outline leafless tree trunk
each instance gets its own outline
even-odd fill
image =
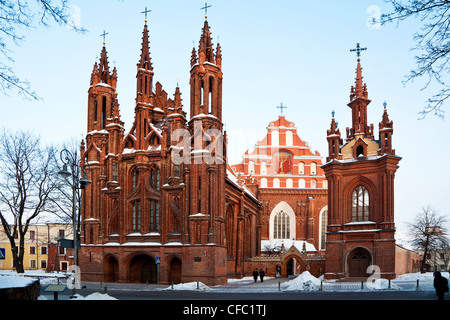
[[[429,251],[434,250],[444,249],[449,247],[449,240],[447,236],[447,217],[438,214],[440,213],[430,206],[425,207],[417,214],[413,222],[408,224],[410,233],[412,238],[411,243],[415,249],[423,250],[423,257],[421,267],[421,272],[425,273],[425,264]]]
[[[49,200],[60,182],[57,178],[54,171],[56,158],[54,149],[50,147],[43,148],[40,143],[40,139],[29,132],[20,132],[14,133],[3,131],[0,137],[0,219],[5,232],[10,242],[14,261],[17,272],[24,273],[23,261],[25,240],[29,225],[46,212]]]

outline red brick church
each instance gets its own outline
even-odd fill
[[[373,126],[367,125],[367,106],[369,102],[366,85],[362,83],[361,67],[358,59],[356,84],[351,90],[352,127],[347,130],[347,139],[344,144],[334,118],[328,131],[329,154],[324,165],[319,152],[313,152],[305,141],[300,138],[294,123],[282,116],[269,124],[267,135],[257,145],[254,151],[245,153],[242,164],[230,166],[227,162],[227,141],[222,122],[222,83],[223,79],[221,46],[213,44],[209,24],[205,18],[198,49],[193,48],[190,60],[190,120],[183,106],[180,89],[176,87],[172,98],[156,81],[150,53],[148,24],[144,25],[141,51],[138,59],[136,81],[135,120],[127,130],[121,120],[117,90],[117,69],[110,70],[105,43],[102,48],[100,61],[94,64],[88,95],[87,135],[81,146],[82,165],[89,168],[88,179],[94,182],[83,191],[81,211],[82,219],[81,247],[79,261],[83,281],[171,283],[198,281],[211,285],[224,284],[228,278],[249,275],[255,267],[264,268],[269,275],[279,274],[284,276],[306,270],[331,278],[359,275],[369,264],[378,264],[386,278],[395,275],[394,206],[394,175],[399,159],[392,148],[392,124],[385,110],[380,126],[379,140],[374,139]]]

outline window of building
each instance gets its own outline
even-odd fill
[[[35,240],[35,232],[36,231],[32,230],[30,232],[30,240],[33,241]]]
[[[157,201],[151,200],[149,203],[150,207],[149,212],[150,210],[150,232],[158,232],[159,228],[159,202]]]
[[[370,208],[369,199],[369,192],[365,187],[360,185],[353,190],[352,197],[352,221],[356,222],[359,221],[369,221],[369,212]]]
[[[47,255],[47,246],[41,246],[41,255]]]
[[[280,180],[277,178],[276,177],[273,181],[273,188],[280,188]]]
[[[47,269],[47,260],[40,260],[40,268],[43,269]]]
[[[299,179],[299,183],[298,181],[299,185],[299,188],[305,188],[305,180],[303,179]]]
[[[289,178],[286,180],[286,188],[293,188],[293,180]]]
[[[262,178],[261,180],[260,187],[263,188],[267,188],[267,178]]]
[[[33,259],[31,260],[30,261],[30,269],[36,269],[37,267],[37,261]]]
[[[274,239],[289,239],[290,237],[290,220],[289,216],[286,212],[282,211],[279,211],[274,218]]]
[[[136,232],[140,231],[141,227],[141,214],[140,201],[136,201],[132,203],[132,231]]]
[[[151,177],[150,175],[151,183],[152,187],[158,191],[160,190],[160,171],[157,167],[153,167],[151,170]]]
[[[302,162],[301,162],[298,164],[299,168],[299,173],[297,174],[302,175],[304,174],[304,172],[305,164]]]
[[[309,174],[313,175],[316,175],[317,173],[317,164],[314,162],[312,162],[311,165],[311,173]]]
[[[312,179],[310,183],[311,188],[317,188],[317,181],[314,179]]]
[[[321,214],[321,224],[320,237],[321,235],[320,249],[325,250],[326,244],[326,236],[328,221],[328,210],[324,210]]]
[[[255,162],[253,161],[249,161],[248,168],[249,175],[250,174],[254,174],[255,172]]]
[[[264,160],[262,163],[261,161],[261,170],[260,168],[261,174],[267,174],[267,164]]]
[[[287,130],[286,133],[286,146],[293,146],[293,132],[289,130]]]
[[[34,246],[30,246],[29,249],[29,254],[31,255],[35,255],[36,253],[36,247]]]

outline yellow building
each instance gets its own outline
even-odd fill
[[[60,248],[58,239],[63,239],[66,237],[72,238],[72,225],[70,224],[46,223],[48,224],[34,224],[29,226],[24,243],[25,249],[23,262],[25,270],[61,271],[67,270],[70,264],[68,261],[73,259],[71,249]],[[15,270],[11,249],[11,245],[9,240],[5,233],[4,228],[0,227],[0,248],[5,249],[5,256],[3,260],[0,260],[0,270]],[[17,235],[16,244],[19,245],[19,239]]]

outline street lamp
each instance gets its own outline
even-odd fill
[[[79,200],[80,198],[79,190],[85,189],[88,184],[93,183],[87,178],[87,174],[89,171],[89,167],[84,166],[80,168],[80,161],[82,161],[78,158],[77,151],[73,154],[66,149],[61,151],[60,157],[63,164],[63,169],[57,173],[66,179],[72,189],[72,207],[73,239],[74,266],[78,266],[78,224],[79,214],[77,220],[77,195]],[[73,287],[73,295],[75,292],[75,287]],[[69,179],[71,176],[71,180]]]

